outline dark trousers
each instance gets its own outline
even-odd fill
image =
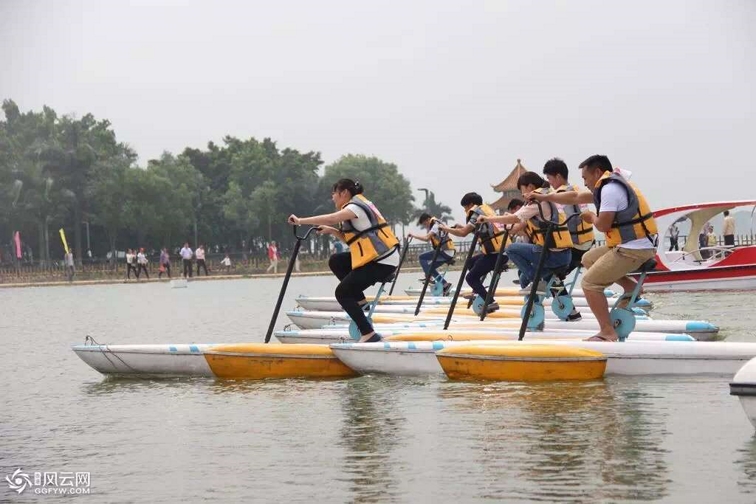
[[[204,270],[206,276],[208,276],[208,272],[205,261],[204,259],[197,259],[197,263],[196,265],[198,278],[200,275],[200,268],[202,267]]]
[[[679,251],[679,247],[678,238],[674,237],[670,237],[670,246],[669,251]]]
[[[487,295],[487,291],[482,282],[486,275],[490,272],[494,270],[498,254],[480,254],[472,257],[470,260],[469,270],[465,278],[468,285],[472,288],[473,292],[485,300]],[[506,265],[507,258],[505,256],[504,260]]]
[[[183,276],[186,277],[192,277],[192,268],[191,259],[182,259],[183,265]]]
[[[396,267],[372,262],[353,270],[351,266],[351,252],[335,253],[329,258],[329,266],[331,270],[340,281],[335,291],[337,301],[356,324],[362,335],[372,333],[373,329],[359,303],[365,299],[364,290],[377,283],[382,282],[394,272]]]
[[[136,277],[138,278],[138,272],[136,267],[132,264],[127,263],[127,278],[130,279],[131,277],[131,272],[133,271]]]
[[[725,235],[723,236],[724,240],[724,245],[727,246],[734,246],[735,244],[735,239],[734,235]]]
[[[171,268],[170,263],[166,263],[162,265],[169,278],[171,278]],[[163,271],[160,271],[158,277],[159,278],[161,278],[162,277]]]
[[[568,269],[566,275],[572,272],[576,269],[582,266],[582,258],[588,250],[581,250],[573,248],[571,250],[571,256],[572,258]]]
[[[139,279],[141,271],[144,271],[145,275],[149,280],[149,274],[147,268],[145,264],[139,264],[137,269],[136,272],[137,279]]]
[[[437,268],[452,261],[454,259],[442,251],[438,253],[434,264],[432,264],[435,253],[435,249],[427,252],[423,253],[418,256],[418,260],[425,274],[427,275],[430,269],[431,278],[436,280],[439,275]]]

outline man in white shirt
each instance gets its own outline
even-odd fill
[[[186,279],[186,277],[192,277],[192,264],[193,250],[189,247],[189,243],[185,242],[185,243],[179,254],[182,258],[183,270],[183,275]]]
[[[586,299],[600,326],[599,332],[590,341],[616,341],[618,337],[612,323],[604,290],[616,281],[624,290],[624,297],[628,299],[637,283],[627,275],[655,256],[657,240],[657,227],[645,198],[636,187],[614,171],[609,159],[602,155],[593,155],[580,164],[585,185],[591,191],[552,193],[547,195],[529,194],[529,198],[565,204],[585,204],[593,202],[598,212],[584,211],[581,218],[606,235],[606,245],[588,251],[583,258],[583,264],[588,270],[581,280]]]

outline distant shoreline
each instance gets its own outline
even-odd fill
[[[86,280],[60,281],[37,281],[15,282],[4,283],[0,280],[0,288],[51,287],[80,286],[87,285],[130,284],[163,283],[167,283],[174,279],[184,278],[181,276],[170,278],[165,278],[159,279],[155,277],[149,279],[137,280],[127,280],[123,278],[111,278]],[[201,281],[224,280],[230,280],[276,278],[281,278],[285,276],[285,272],[276,274],[269,274],[265,273],[251,274],[211,275],[212,276],[191,277],[190,282]],[[320,271],[292,273],[292,277],[305,277],[324,276],[333,275],[329,269],[325,271]],[[401,272],[419,272],[422,268],[414,267],[402,268]]]

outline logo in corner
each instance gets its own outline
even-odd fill
[[[14,471],[12,475],[4,477],[8,484],[10,489],[15,491],[20,494],[28,487],[32,486],[32,482],[29,476],[25,473],[23,473],[21,468],[19,468]]]

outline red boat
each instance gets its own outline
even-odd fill
[[[659,231],[659,248],[656,255],[657,269],[649,273],[645,281],[644,290],[653,292],[658,291],[738,290],[756,289],[756,245],[754,245],[752,229],[746,244],[733,246],[717,245],[700,247],[698,237],[704,226],[713,218],[726,210],[750,208],[752,219],[756,206],[756,201],[734,201],[681,206],[655,211],[654,215]],[[678,251],[669,251],[667,245],[672,225],[686,220],[690,220],[690,230],[684,246]]]

